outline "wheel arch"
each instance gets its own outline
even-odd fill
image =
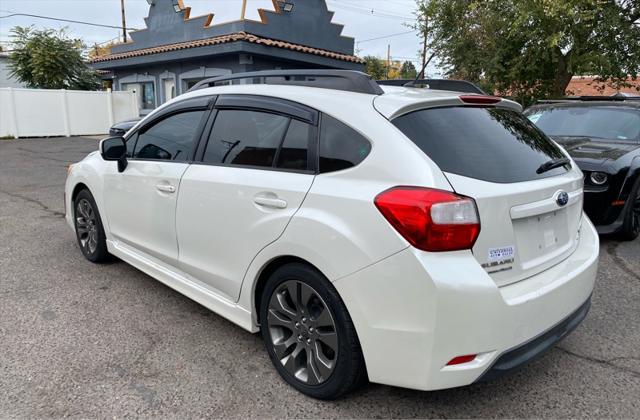
[[[109,229],[106,214],[103,210],[103,203],[101,195],[102,192],[98,183],[92,182],[92,177],[82,176],[86,174],[76,174],[75,176],[67,181],[67,198],[69,205],[68,210],[69,208],[71,218],[69,224],[75,216],[75,199],[81,191],[86,190],[91,194],[97,206],[101,221],[107,237],[109,237]]]
[[[299,263],[307,265],[324,275],[318,267],[302,258],[291,255],[284,255],[273,258],[269,261],[261,268],[255,281],[252,293],[252,311],[254,314],[254,320],[257,326],[260,326],[259,306],[266,283],[268,279],[276,270],[285,265],[292,263]]]
[[[80,191],[86,189],[90,192],[91,192],[90,188],[83,182],[78,182],[74,187],[70,199],[71,199],[71,203],[74,203],[76,198]]]

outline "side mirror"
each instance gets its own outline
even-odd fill
[[[101,157],[106,161],[118,161],[118,171],[123,172],[126,168],[128,163],[126,157],[127,150],[126,147],[126,143],[123,137],[111,137],[101,141],[100,146]]]

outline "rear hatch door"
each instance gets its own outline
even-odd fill
[[[482,229],[473,249],[474,256],[499,286],[510,284],[534,275],[556,264],[569,256],[575,250],[582,213],[583,180],[581,172],[572,162],[544,171],[539,170],[546,163],[568,157],[560,148],[518,112],[498,106],[449,106],[417,110],[391,121],[442,169],[456,193],[476,199]]]

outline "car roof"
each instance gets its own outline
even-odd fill
[[[406,87],[381,86],[385,94],[378,95],[313,87],[288,85],[248,84],[241,85],[230,85],[205,88],[186,93],[165,104],[161,108],[171,103],[185,99],[223,94],[239,94],[267,96],[294,101],[340,118],[340,110],[349,112],[366,110],[371,111],[373,105],[378,112],[388,119],[392,119],[396,117],[418,109],[439,106],[460,106],[465,104],[459,97],[464,96],[483,96],[458,92]],[[504,99],[497,105],[521,111],[522,107],[515,102]]]

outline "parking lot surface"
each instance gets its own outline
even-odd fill
[[[590,314],[579,328],[545,356],[511,376],[493,382],[437,392],[420,392],[372,384],[336,402],[321,402],[300,395],[282,381],[272,367],[259,335],[252,335],[121,261],[97,266],[83,259],[74,236],[63,220],[63,190],[67,164],[79,160],[98,147],[96,138],[62,139],[0,140],[0,417],[225,417],[291,417],[296,418],[353,417],[593,417],[640,418],[640,239],[628,244],[603,237],[598,279]]]

